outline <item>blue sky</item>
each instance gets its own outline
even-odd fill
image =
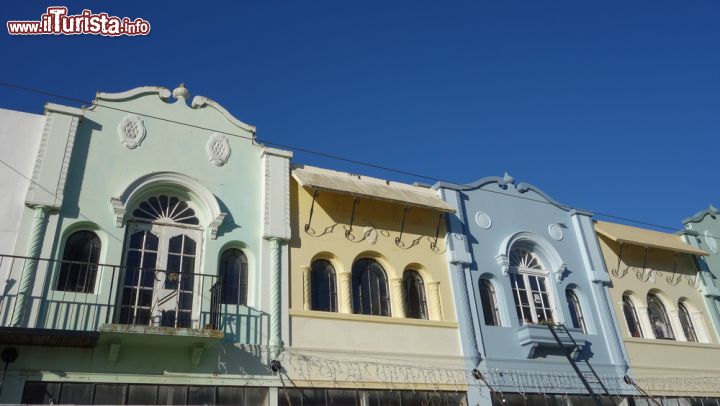
[[[0,80],[88,100],[98,91],[121,91],[146,84],[172,88],[184,81],[192,93],[216,99],[241,120],[256,126],[261,139],[339,155],[456,182],[467,182],[508,171],[518,180],[533,183],[564,204],[679,228],[681,220],[712,203],[720,206],[718,179],[720,144],[720,1],[532,1],[432,1],[313,1],[195,2],[187,6],[177,2],[88,2],[44,3],[30,1],[5,3],[0,12],[3,19],[37,19],[48,5],[66,5],[73,14],[85,8],[114,15],[145,18],[153,25],[149,37],[40,36],[14,37],[0,34]],[[41,113],[43,103],[53,98],[0,88],[0,107]],[[404,181],[428,181],[298,153],[295,161]]]

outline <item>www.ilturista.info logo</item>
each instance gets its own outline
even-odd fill
[[[122,17],[111,16],[106,13],[96,14],[86,8],[82,13],[75,15],[68,15],[68,7],[60,6],[47,7],[46,13],[42,14],[39,21],[7,21],[7,27],[9,35],[69,35],[86,34],[108,36],[119,36],[126,35],[130,36],[143,35],[148,35],[151,29],[150,23],[142,18],[131,19],[127,17]]]

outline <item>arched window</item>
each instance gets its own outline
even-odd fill
[[[494,287],[489,280],[482,278],[479,281],[479,287],[485,323],[486,325],[497,326],[501,326],[499,308]]]
[[[387,278],[384,269],[373,259],[364,258],[358,260],[353,264],[352,273],[353,307],[353,313],[358,314],[390,316],[390,308]]]
[[[101,248],[101,243],[99,237],[93,232],[84,230],[75,232],[68,237],[65,243],[64,251],[57,282],[56,290],[73,292],[90,293],[94,291],[98,268],[99,257]]]
[[[649,318],[656,338],[674,340],[674,336],[665,307],[660,300],[655,294],[649,293],[647,297],[648,311]]]
[[[575,292],[571,289],[566,289],[566,298],[568,305],[571,319],[573,327],[582,329],[583,333],[587,333],[586,325],[579,300]]]
[[[428,315],[424,285],[422,278],[418,272],[413,270],[406,270],[403,275],[403,287],[405,307],[405,316],[409,318],[420,319],[428,319]]]
[[[548,273],[534,253],[524,249],[513,249],[510,253],[510,275],[517,315],[522,324],[534,324],[542,322],[553,322],[552,304],[550,300],[546,277]]]
[[[325,260],[317,260],[312,263],[311,270],[311,279],[310,283],[311,289],[311,310],[337,312],[336,297],[336,288],[335,269],[329,261]]]
[[[219,266],[219,274],[222,280],[223,285],[221,301],[221,304],[242,305],[247,305],[248,271],[248,265],[246,256],[240,249],[228,249],[222,254]]]
[[[623,303],[623,311],[626,321],[628,329],[632,337],[642,338],[643,336],[642,330],[637,314],[635,307],[631,299],[627,295],[623,295],[622,299]]]
[[[679,316],[682,327],[687,341],[692,342],[698,342],[695,330],[693,326],[691,317],[689,312],[686,306],[683,302],[678,302],[679,312]]]

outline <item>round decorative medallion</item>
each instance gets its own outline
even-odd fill
[[[142,120],[139,116],[133,115],[126,115],[121,121],[118,126],[118,134],[119,134],[121,143],[129,149],[133,149],[140,145],[146,135],[146,131]]]
[[[718,253],[718,249],[717,240],[709,231],[705,231],[704,236],[707,244],[710,250],[714,253]]]
[[[557,224],[550,224],[548,227],[548,232],[551,238],[558,241],[562,240],[564,235],[561,227]]]
[[[217,133],[214,133],[207,142],[206,147],[207,156],[211,163],[216,166],[223,166],[229,159],[231,153],[231,149],[226,135]]]
[[[479,227],[483,229],[490,229],[492,225],[492,222],[488,214],[484,212],[480,211],[478,212],[477,212],[475,216],[475,220]]]

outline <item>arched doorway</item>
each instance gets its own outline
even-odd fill
[[[124,263],[118,322],[122,324],[128,324],[186,328],[195,327],[193,309],[197,307],[195,291],[199,282],[198,274],[203,232],[191,202],[179,197],[168,194],[157,194],[149,197],[138,204],[131,213],[132,217],[128,222],[125,242]]]

